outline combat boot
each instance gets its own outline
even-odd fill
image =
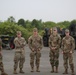
[[[68,74],[68,70],[66,68],[63,74]]]
[[[7,73],[3,72],[2,71],[1,75],[9,75]]]
[[[58,67],[56,67],[56,69],[55,73],[58,73]]]
[[[72,69],[72,74],[70,75],[76,75],[74,73],[74,69]]]
[[[31,67],[31,72],[34,72],[34,67]]]
[[[52,66],[52,70],[51,73],[54,73],[54,66]]]
[[[13,74],[18,74],[15,68]]]
[[[36,70],[36,72],[40,72],[39,67],[37,67]]]
[[[72,73],[71,75],[75,75],[74,72],[74,65],[72,63],[70,66]]]
[[[25,73],[22,69],[21,67],[19,73]]]

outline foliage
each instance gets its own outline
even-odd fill
[[[21,26],[26,27],[25,20],[23,19],[19,19],[17,24],[19,25],[23,25]]]
[[[1,20],[0,25],[0,35],[5,35],[16,36],[16,31],[21,31],[23,35],[23,38],[24,36],[27,41],[30,35],[32,35],[33,28],[36,27],[38,28],[39,32],[39,34],[43,36],[44,32],[44,29],[47,28],[58,27],[63,28],[67,28],[71,25],[76,25],[76,20],[72,20],[71,22],[67,21],[60,22],[56,23],[51,21],[42,22],[41,18],[40,20],[33,19],[32,21],[26,20],[26,21],[23,19],[19,19],[17,24],[16,22],[15,19],[13,16],[10,16],[7,20],[7,21],[2,22]]]
[[[10,16],[7,20],[8,22],[12,22],[15,23],[15,18],[12,16]]]
[[[71,25],[76,25],[76,20],[72,20],[71,23]]]
[[[31,35],[30,34],[27,29],[26,30],[23,26],[19,26],[16,24],[8,22],[3,22],[5,23],[1,23],[0,26],[0,35],[5,35],[16,36],[16,32],[19,31],[21,31],[23,36],[27,41],[29,39],[27,38]]]

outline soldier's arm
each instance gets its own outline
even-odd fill
[[[14,40],[15,47],[18,47],[19,46],[18,39],[16,37]]]
[[[40,39],[40,48],[39,49],[41,50],[43,46],[43,40],[41,36]]]
[[[29,47],[32,51],[32,39],[31,38],[33,37],[29,37],[28,42]]]
[[[57,47],[58,48],[60,48],[61,42],[61,37],[59,36]]]
[[[48,44],[49,42],[49,48],[51,48],[51,35],[49,38]]]
[[[61,47],[62,52],[64,48],[64,37],[62,40]]]
[[[26,46],[26,41],[23,37],[23,41],[22,45],[25,46]]]
[[[71,46],[71,51],[74,52],[75,46],[75,41],[73,37],[71,43],[72,43],[71,45],[72,47]]]

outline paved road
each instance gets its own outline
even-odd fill
[[[27,45],[26,50],[26,61],[24,65],[24,69],[22,69],[26,72],[25,73],[24,75],[64,75],[62,74],[64,70],[63,64],[63,60],[62,55],[60,50],[60,59],[59,57],[60,62],[59,69],[59,73],[58,74],[54,73],[52,74],[51,72],[50,74],[51,68],[49,61],[49,48],[45,47],[43,48],[41,52],[42,54],[40,68],[41,72],[39,73],[36,72],[32,73],[29,71],[31,70],[30,67],[30,60],[29,53],[30,55],[30,50]],[[9,75],[13,75],[13,68],[14,62],[13,64],[14,52],[16,51],[12,50],[3,50],[3,61],[5,70]],[[76,57],[75,59],[76,55],[76,49],[74,53],[74,57],[75,71],[76,71]],[[71,72],[69,68],[69,74],[67,75],[70,75]],[[17,75],[22,75],[24,74],[20,74],[20,73]],[[17,71],[19,72],[19,68]],[[76,74],[76,72],[74,73]]]

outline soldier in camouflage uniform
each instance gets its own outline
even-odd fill
[[[58,69],[59,61],[59,50],[61,41],[61,37],[60,36],[57,32],[57,28],[55,26],[53,29],[53,33],[50,35],[49,40],[50,54],[49,52],[50,56],[49,54],[50,59],[50,63],[52,67],[52,69],[51,73],[55,73],[53,72],[58,73]],[[55,69],[54,70],[54,68],[55,68]]]
[[[24,38],[20,36],[22,35],[21,32],[22,31],[17,31],[17,36],[14,40],[15,47],[15,51],[14,64],[14,74],[17,74],[17,70],[16,72],[18,66],[18,62],[19,64],[20,71],[18,72],[23,73],[24,73],[22,69],[23,69],[23,65],[25,61],[25,48],[26,42]]]
[[[41,55],[40,50],[42,49],[43,41],[42,43],[42,38],[38,33],[38,32],[37,28],[34,28],[33,31],[33,35],[29,37],[28,42],[30,50],[31,48],[30,58],[31,72],[34,72],[34,60],[35,60],[36,68],[36,72],[40,72],[39,69],[40,59]],[[34,59],[36,58],[36,60]]]
[[[4,70],[2,59],[2,55],[1,51],[2,47],[2,42],[0,38],[0,67],[1,75],[9,75],[5,73]]]
[[[63,55],[64,65],[65,70],[63,74],[68,74],[68,61],[69,59],[69,64],[72,71],[72,75],[74,75],[74,70],[73,57],[72,55],[74,51],[73,51],[75,48],[75,41],[73,37],[69,35],[69,30],[67,28],[65,31],[66,36],[62,39],[62,46],[61,47]]]

